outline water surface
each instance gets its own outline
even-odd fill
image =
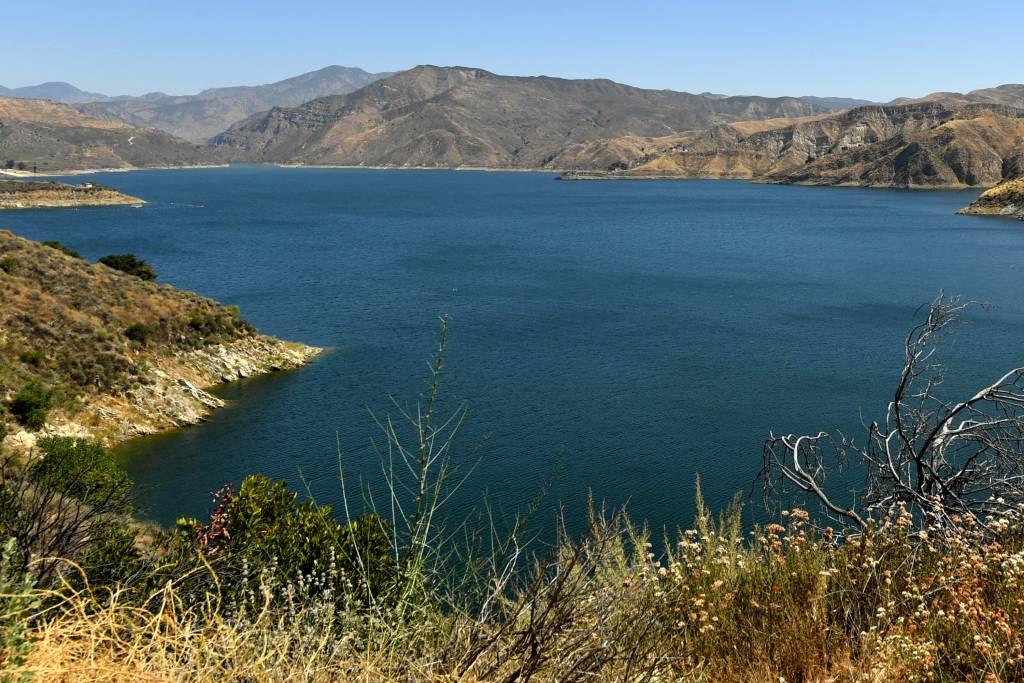
[[[146,207],[6,213],[2,225],[33,239],[59,239],[91,258],[130,251],[153,263],[163,281],[237,305],[263,332],[336,349],[301,371],[229,385],[219,392],[232,403],[201,426],[127,444],[120,453],[138,486],[144,514],[162,522],[207,512],[210,490],[256,472],[300,484],[300,471],[319,501],[337,503],[338,438],[351,474],[379,482],[368,409],[384,415],[390,394],[409,400],[422,390],[440,313],[452,316],[445,398],[472,406],[465,446],[486,436],[479,465],[453,503],[457,511],[479,503],[484,492],[502,510],[521,508],[550,480],[545,517],[561,502],[578,528],[587,494],[631,509],[657,526],[689,524],[697,472],[709,501],[719,506],[738,490],[749,491],[767,433],[856,426],[882,412],[900,365],[901,339],[916,308],[943,289],[1000,306],[954,338],[958,369],[949,379],[950,391],[990,379],[1022,360],[1024,231],[1018,222],[952,215],[977,193],[779,187],[726,181],[556,182],[548,174],[237,168],[86,175],[151,201]]]

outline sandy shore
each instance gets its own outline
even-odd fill
[[[270,165],[280,168],[295,169],[307,168],[312,169],[399,170],[422,171],[467,171],[505,173],[513,172],[524,173],[565,173],[567,169],[543,168],[515,168],[481,167],[460,166],[456,167],[419,166],[356,165],[324,164],[283,164],[279,163]]]
[[[70,176],[99,173],[124,173],[136,171],[204,169],[209,168],[226,168],[230,164],[210,164],[204,165],[160,166],[103,168],[81,169],[75,169],[34,173],[30,171],[21,171],[13,169],[0,169],[0,175],[22,178],[40,178]]]

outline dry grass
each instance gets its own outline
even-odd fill
[[[79,259],[0,230],[0,259],[9,265],[8,272],[0,270],[0,398],[33,379],[62,388],[65,406],[77,399],[106,394],[119,395],[145,378],[146,369],[157,356],[251,335],[253,329],[215,302],[197,295],[139,279],[103,266]],[[149,334],[145,343],[130,340],[124,332],[133,325],[143,325]]]
[[[45,681],[325,681],[347,680],[502,681],[667,680],[690,681],[951,681],[1010,682],[1024,678],[1024,597],[1024,540],[1008,521],[994,521],[989,529],[966,529],[963,537],[942,546],[908,538],[909,517],[887,520],[885,528],[836,544],[810,529],[805,512],[793,511],[785,527],[771,524],[744,539],[735,515],[713,524],[706,512],[658,558],[643,534],[620,515],[594,517],[590,536],[576,543],[565,538],[550,560],[490,576],[490,598],[478,602],[455,594],[436,594],[436,608],[408,613],[397,606],[362,609],[302,596],[300,588],[284,606],[264,584],[247,606],[226,606],[212,593],[193,603],[170,583],[140,605],[120,593],[71,592],[58,600],[34,621],[32,649],[25,664],[11,673],[30,672]]]

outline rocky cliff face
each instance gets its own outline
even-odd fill
[[[0,180],[0,209],[54,208],[121,205],[142,205],[144,200],[123,194],[115,189],[89,183],[76,185],[55,182],[7,181]]]
[[[950,106],[937,102],[921,102],[907,105],[862,107],[827,116],[813,117],[749,133],[738,125],[723,125],[672,146],[655,155],[608,171],[613,177],[722,178],[741,178],[783,183],[896,187],[967,187],[992,185],[1015,173],[1024,163],[1024,109],[995,104],[973,104]]]
[[[220,383],[301,366],[321,350],[260,335],[234,312],[198,295],[142,280],[0,230],[0,384],[0,419],[13,433],[7,437],[13,445],[30,446],[40,433],[88,436],[108,442],[201,421],[223,402],[208,391]],[[14,415],[7,413],[8,402],[18,390],[34,380],[50,390],[55,407],[39,433],[19,427]]]
[[[1006,181],[986,191],[976,200],[972,204],[957,212],[965,215],[985,215],[1010,217],[1024,221],[1024,176]]]
[[[643,90],[604,80],[571,80],[543,77],[503,77],[479,69],[422,66],[371,84],[349,95],[317,99],[295,108],[277,108],[243,122],[211,140],[211,145],[231,159],[278,163],[445,167],[550,168],[569,147],[590,141],[619,136],[656,137],[705,128],[721,122],[809,115],[824,111],[821,107],[795,98],[713,97],[668,91]]]

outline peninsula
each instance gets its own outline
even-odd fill
[[[984,215],[1009,217],[1024,221],[1024,175],[1017,178],[1000,183],[981,194],[978,199],[968,206],[957,212],[963,215]]]
[[[236,310],[198,295],[154,282],[155,272],[145,263],[126,255],[101,259],[114,267],[82,260],[72,249],[55,242],[40,244],[0,230],[0,427],[8,447],[30,448],[41,435],[66,435],[95,438],[108,444],[134,436],[200,422],[224,402],[207,391],[219,383],[302,366],[321,349],[260,335]]]
[[[45,182],[14,180],[0,180],[0,209],[60,208],[125,205],[138,206],[146,203],[142,199],[126,195],[112,188],[88,182],[77,185],[50,181]]]

